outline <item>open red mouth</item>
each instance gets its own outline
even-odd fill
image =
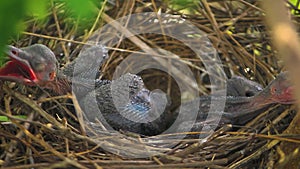
[[[4,79],[5,80],[21,82],[27,84],[35,84],[38,80],[37,76],[31,66],[28,61],[23,59],[19,57],[21,50],[12,46],[8,46],[6,53],[9,57],[10,60],[2,67],[0,69],[0,79]]]

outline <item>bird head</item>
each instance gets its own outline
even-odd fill
[[[9,58],[9,60],[4,66],[0,68],[0,79],[19,82],[24,84],[33,86],[36,85],[44,86],[49,82],[54,80],[56,76],[56,72],[57,68],[56,63],[56,59],[54,53],[47,47],[40,44],[36,44],[20,49],[13,46],[7,46],[5,51]]]
[[[288,78],[287,73],[288,72],[282,72],[268,85],[269,87],[269,91],[267,92],[270,92],[272,101],[283,104],[290,104],[295,102],[295,100],[293,96],[293,87]]]

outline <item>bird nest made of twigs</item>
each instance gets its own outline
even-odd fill
[[[0,164],[9,168],[64,168],[72,166],[80,168],[191,168],[273,168],[280,158],[277,147],[283,139],[278,135],[283,133],[295,115],[294,107],[278,105],[273,105],[265,109],[254,119],[244,126],[226,125],[220,128],[204,140],[196,137],[199,133],[184,133],[190,136],[180,140],[172,140],[172,134],[147,137],[121,131],[124,136],[109,131],[100,133],[95,137],[91,137],[84,132],[75,112],[76,106],[71,94],[60,96],[48,90],[37,87],[29,87],[5,81],[2,86],[0,111],[2,115],[7,115],[11,121],[2,123],[0,129],[1,141],[1,159]],[[109,4],[107,9],[103,15],[103,20],[97,21],[97,25],[105,25],[109,22],[130,15],[144,12],[167,13],[173,18],[179,18],[201,30],[220,59],[221,67],[229,78],[233,75],[242,75],[265,86],[283,69],[283,65],[272,48],[269,33],[263,20],[263,12],[256,1],[247,1],[198,2],[193,6],[187,6],[182,9],[166,2],[137,1],[116,1],[113,5]],[[91,35],[86,33],[77,31],[75,26],[66,22],[67,18],[58,14],[58,21],[54,16],[61,12],[61,5],[56,5],[45,26],[35,25],[35,21],[29,20],[27,31],[22,37],[13,43],[20,48],[35,43],[42,43],[50,47],[56,55],[61,67],[76,58],[84,43],[91,43],[97,38],[98,42],[104,43],[109,51],[109,57],[105,63],[99,67],[102,79],[112,79],[119,65],[131,55],[137,58],[141,55],[149,57],[153,54],[146,50],[148,47],[166,58],[179,60],[187,65],[195,77],[199,90],[199,95],[209,94],[212,88],[209,80],[209,76],[204,63],[186,43],[171,36],[153,33],[155,29],[163,29],[159,27],[151,28],[149,32],[138,34],[135,39],[126,36],[123,38],[117,37],[130,29],[112,27],[120,33],[104,35],[102,26]],[[182,94],[175,80],[168,72],[152,68],[138,72],[148,89],[160,89],[169,94],[172,103],[170,113],[176,110],[181,103]],[[152,156],[136,158],[146,151],[157,153]],[[173,141],[178,143],[172,147],[159,146]],[[13,115],[26,115],[26,119],[15,119]],[[130,71],[134,66],[127,62],[125,69]],[[131,23],[137,27],[141,26],[143,22]],[[195,35],[188,38],[191,43],[199,43],[193,42]],[[294,17],[295,24],[299,24],[299,19]],[[113,42],[114,36],[122,40]],[[156,21],[162,25],[165,20]],[[149,142],[145,145],[147,138]],[[179,135],[183,133],[173,133]]]

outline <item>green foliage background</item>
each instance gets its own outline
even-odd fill
[[[0,50],[3,51],[5,50],[5,45],[7,45],[10,39],[12,41],[17,39],[26,28],[25,21],[29,19],[35,19],[39,23],[43,23],[52,13],[51,9],[53,4],[61,4],[63,9],[61,13],[65,17],[67,17],[67,21],[71,22],[72,24],[83,25],[88,28],[93,22],[89,22],[93,19],[96,18],[98,10],[97,9],[103,4],[103,0],[47,0],[1,0],[0,3]],[[4,64],[4,52],[2,52],[0,56],[0,65]]]

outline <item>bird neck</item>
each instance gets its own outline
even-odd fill
[[[52,81],[50,81],[45,84],[44,87],[53,91],[58,94],[63,95],[61,94],[66,94],[71,92],[71,82],[66,78],[61,77],[57,77]]]

